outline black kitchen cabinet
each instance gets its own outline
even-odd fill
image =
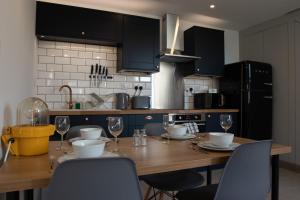
[[[118,71],[130,71],[151,72],[155,72],[159,71],[159,23],[160,23],[158,19],[153,19],[128,15],[124,15],[123,20],[123,29],[122,48],[118,48],[118,65],[117,67]]]
[[[224,31],[207,28],[194,26],[184,32],[184,54],[188,55],[201,57],[201,59],[186,63],[182,65],[186,65],[185,71],[185,75],[194,75],[217,76],[222,76],[224,67]]]
[[[76,115],[72,116],[69,116],[70,120],[71,127],[75,126],[84,125],[96,125],[101,126],[105,130],[108,137],[112,137],[108,130],[108,124],[107,117],[112,116],[116,116],[114,115],[108,115],[110,116],[104,115]],[[124,126],[122,134],[121,133],[120,137],[124,137],[129,136],[129,134],[128,129],[129,131],[128,124],[128,116],[126,115],[122,115]],[[54,135],[50,137],[50,140],[60,140],[60,135],[57,133],[54,134]],[[55,124],[55,116],[50,116],[50,122],[51,124]]]
[[[163,121],[163,114],[150,114],[146,115],[143,114],[139,115],[128,115],[128,136],[132,136],[134,131],[134,129],[143,129],[146,124],[151,123],[162,123]]]
[[[37,2],[36,15],[36,34],[39,39],[85,43],[91,43],[107,45],[116,45],[121,42],[122,31],[123,15],[115,13],[84,8],[41,2]]]
[[[237,136],[240,134],[238,133],[237,132],[237,123],[238,125],[237,118],[237,114],[235,113],[207,113],[206,116],[206,132],[224,132],[224,130],[220,125],[220,115],[223,114],[230,114],[232,117],[233,123],[231,127],[228,131],[229,133],[233,133]]]

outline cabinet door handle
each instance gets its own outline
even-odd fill
[[[145,119],[148,120],[152,120],[153,118],[153,117],[149,115],[150,116],[146,116]]]
[[[272,86],[272,83],[264,83],[264,85]]]
[[[209,118],[212,116],[210,114],[206,116]]]
[[[274,97],[270,96],[264,96],[265,99],[272,99]]]
[[[90,119],[87,117],[86,116],[85,121],[88,121]]]
[[[85,32],[81,32],[82,35],[85,35]]]

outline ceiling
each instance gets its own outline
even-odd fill
[[[181,19],[195,23],[226,29],[239,30],[261,23],[270,19],[278,17],[296,9],[300,7],[300,0],[45,0],[47,1],[93,8],[127,13],[154,17],[161,16],[166,13],[171,13],[178,14]],[[210,10],[209,6],[210,3],[215,4],[215,8]]]

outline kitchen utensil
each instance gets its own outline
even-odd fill
[[[89,79],[90,77],[90,87],[92,87],[93,75],[94,71],[94,67],[95,66],[91,65],[91,69]]]
[[[104,151],[105,145],[106,143],[102,141],[98,140],[79,140],[74,142],[73,141],[72,145],[75,154],[80,158],[85,158],[98,157],[102,155]]]
[[[129,104],[129,98],[130,98],[129,94],[125,93],[116,93],[116,108],[119,109],[127,109]]]
[[[107,81],[108,73],[108,68],[106,68],[105,71],[105,81]]]
[[[139,92],[138,96],[140,96],[143,89],[143,86],[139,86]]]
[[[136,86],[134,87],[135,91],[133,96],[136,96],[136,94],[138,90],[138,86]]]
[[[215,132],[211,132],[207,135],[209,135],[209,142],[214,145],[221,148],[223,147],[227,147],[231,144],[232,144],[234,138],[234,134],[226,133]]]
[[[101,83],[100,80],[101,82],[100,78],[102,70],[102,66],[100,65],[99,64],[99,69],[97,77],[98,81],[98,86],[99,88]]]
[[[101,81],[101,84],[104,77],[105,70],[105,66],[102,66],[101,77],[100,83]]]
[[[151,105],[151,100],[149,96],[133,96],[131,101],[132,103],[132,109],[150,109]]]
[[[101,136],[102,130],[103,129],[95,128],[82,128],[84,129],[80,129],[80,133],[82,138],[86,140],[90,140],[97,139]]]
[[[14,138],[10,138],[8,141],[8,144],[6,152],[4,157],[4,161],[2,162],[6,162],[7,158],[8,158],[8,154],[10,150],[11,144],[14,143]]]
[[[98,86],[97,85],[97,82],[98,70],[99,67],[97,63],[95,67],[94,80],[94,87]]]

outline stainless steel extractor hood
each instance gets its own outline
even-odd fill
[[[183,47],[182,46],[181,48],[179,34],[180,27],[179,29],[180,23],[179,18],[177,15],[171,14],[166,14],[163,16],[162,23],[162,51],[160,59],[161,62],[177,63],[180,62],[188,62],[202,58],[194,56],[187,55],[183,55],[180,53],[184,51]]]

